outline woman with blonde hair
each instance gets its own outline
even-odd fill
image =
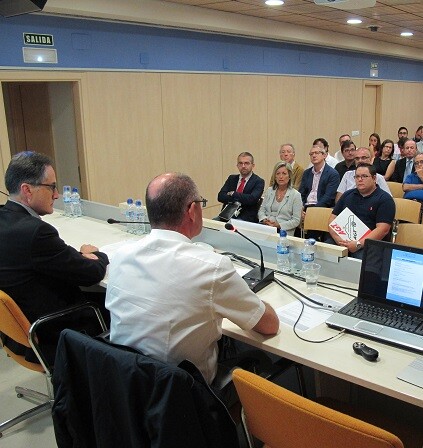
[[[291,186],[292,173],[292,169],[289,163],[281,161],[274,166],[272,176],[273,184],[266,190],[262,204],[258,213],[259,222],[263,224],[286,230],[289,235],[294,235],[295,228],[299,226],[301,220],[302,206],[301,194]]]

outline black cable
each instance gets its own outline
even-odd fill
[[[8,197],[9,197],[9,194],[6,193],[0,190],[0,193]]]
[[[223,255],[228,256],[231,260],[238,261],[253,268],[258,267],[260,265],[246,258],[231,252],[224,252],[220,254]]]

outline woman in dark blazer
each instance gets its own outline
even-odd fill
[[[302,209],[302,202],[300,193],[291,186],[292,173],[292,169],[290,164],[286,162],[278,162],[273,169],[272,180],[274,178],[273,185],[266,190],[263,201],[258,214],[259,222],[263,224],[286,230],[289,235],[293,235],[296,227],[300,225]]]

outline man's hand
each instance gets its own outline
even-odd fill
[[[80,250],[81,254],[92,254],[92,252],[100,251],[99,250],[99,248],[93,245],[89,244],[85,244],[81,246]]]
[[[357,242],[355,241],[349,241],[341,240],[336,243],[339,245],[347,248],[350,253],[354,253],[357,252],[358,248],[357,247]]]

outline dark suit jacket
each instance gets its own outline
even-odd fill
[[[338,186],[340,182],[340,178],[338,172],[327,164],[325,164],[319,183],[317,193],[317,201],[316,206],[321,207],[333,207]],[[305,204],[308,196],[312,188],[313,180],[312,166],[304,171],[300,188],[303,204]]]
[[[75,249],[65,244],[54,227],[31,215],[21,205],[8,201],[4,207],[0,208],[0,289],[9,294],[21,309],[31,323],[42,315],[62,309],[81,300],[81,292],[78,286],[90,286],[96,284],[104,278],[108,261],[107,255],[97,252],[98,260],[90,260],[84,257]]]
[[[404,174],[405,172],[407,159],[404,157],[396,162],[394,171],[390,179],[390,181],[401,183],[403,183]],[[412,168],[412,172],[415,172],[414,162]]]
[[[218,201],[224,204],[230,203],[238,201],[242,204],[242,208],[238,218],[245,221],[258,222],[258,218],[257,215],[259,207],[259,202],[263,193],[265,185],[265,181],[257,175],[253,173],[245,186],[243,193],[237,193],[236,191],[239,178],[239,175],[230,175],[218,194]],[[226,194],[231,191],[235,191],[232,197]]]

